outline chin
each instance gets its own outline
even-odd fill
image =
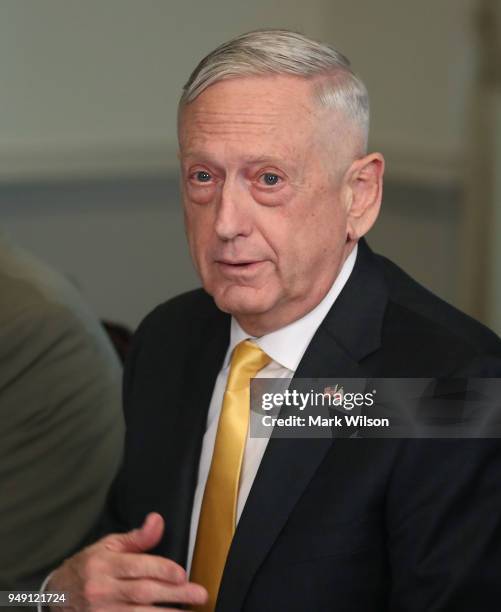
[[[250,287],[236,286],[229,286],[231,287],[220,288],[213,291],[209,291],[213,297],[218,308],[223,311],[235,315],[247,315],[245,316],[259,315],[265,313],[271,309],[276,301],[273,297],[272,292],[261,289],[261,290]]]

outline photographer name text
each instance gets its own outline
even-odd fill
[[[292,415],[284,418],[265,415],[261,419],[262,425],[266,427],[324,427],[328,428],[337,427],[389,427],[390,423],[388,418],[373,418],[362,415],[346,415],[340,416],[324,417],[317,415],[311,415],[304,417]]]

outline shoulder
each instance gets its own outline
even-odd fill
[[[144,337],[158,333],[179,334],[195,326],[206,324],[209,319],[225,316],[216,306],[212,297],[202,289],[195,289],[172,298],[154,308],[143,320],[138,328],[137,335]]]
[[[127,418],[131,419],[136,405],[142,405],[145,397],[150,398],[150,407],[157,406],[158,398],[163,398],[168,391],[171,395],[179,389],[179,381],[185,380],[187,373],[193,373],[198,368],[197,362],[198,356],[208,342],[215,340],[216,344],[224,338],[229,326],[230,316],[217,308],[211,296],[200,288],[177,296],[159,305],[143,319],[136,332],[126,359],[123,383],[124,410]]]
[[[202,289],[195,289],[172,298],[154,308],[142,321],[134,335],[126,366],[126,379],[130,376],[132,370],[139,362],[150,371],[156,368],[158,363],[176,367],[186,359],[191,350],[199,344],[200,338],[206,330],[225,322],[229,316],[218,309],[214,302],[213,298]]]
[[[88,432],[96,432],[100,423],[121,423],[120,390],[121,368],[118,359],[97,318],[61,275],[11,249],[7,258],[0,247],[0,284],[2,291],[0,302],[0,408],[3,415],[8,415],[10,431],[16,431],[15,425],[22,422],[30,425],[25,428],[26,436],[42,427],[48,432],[56,421],[59,427],[57,435],[67,427],[79,426],[82,437]],[[66,419],[64,424],[60,423],[62,413]],[[41,418],[34,419],[35,414]]]
[[[17,342],[26,351],[35,350],[35,344],[47,344],[54,347],[60,341],[76,347],[77,343],[84,345],[94,353],[94,358],[106,360],[118,370],[118,360],[97,316],[86,303],[75,287],[60,273],[23,250],[0,240],[0,284],[2,288],[2,298],[0,302],[0,333],[4,341],[9,338]]]
[[[0,358],[8,355],[8,366],[3,368],[0,383],[9,371],[12,376],[17,371],[27,374],[47,368],[60,378],[66,372],[78,373],[79,381],[91,375],[97,380],[118,384],[121,370],[118,359],[97,317],[68,303],[50,299],[31,286],[24,286],[24,283],[10,283],[2,286],[10,298],[3,300],[0,309]]]
[[[404,344],[411,351],[422,354],[423,359],[428,359],[430,364],[436,363],[437,373],[440,371],[439,364],[443,364],[445,369],[459,369],[480,360],[487,364],[491,359],[501,364],[501,340],[493,331],[437,296],[417,282],[387,258],[377,255],[376,259],[383,272],[388,289],[388,301],[384,323],[384,332],[388,341],[394,340]]]

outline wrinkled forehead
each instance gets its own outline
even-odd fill
[[[298,140],[312,136],[318,125],[320,110],[314,102],[312,85],[304,78],[272,75],[264,77],[242,77],[220,81],[212,85],[193,101],[181,109],[179,120],[179,138],[181,147],[191,146],[193,140],[224,139],[230,141],[239,139],[260,137],[274,139]]]

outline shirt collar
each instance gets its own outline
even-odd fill
[[[250,336],[242,328],[233,316],[231,320],[231,327],[230,342],[222,368],[228,367],[233,350],[238,343],[246,339],[251,339],[276,362],[294,373],[313,336],[337,298],[351,274],[356,260],[358,245],[356,245],[347,258],[333,284],[322,300],[315,308],[299,319],[284,327],[258,338]]]

